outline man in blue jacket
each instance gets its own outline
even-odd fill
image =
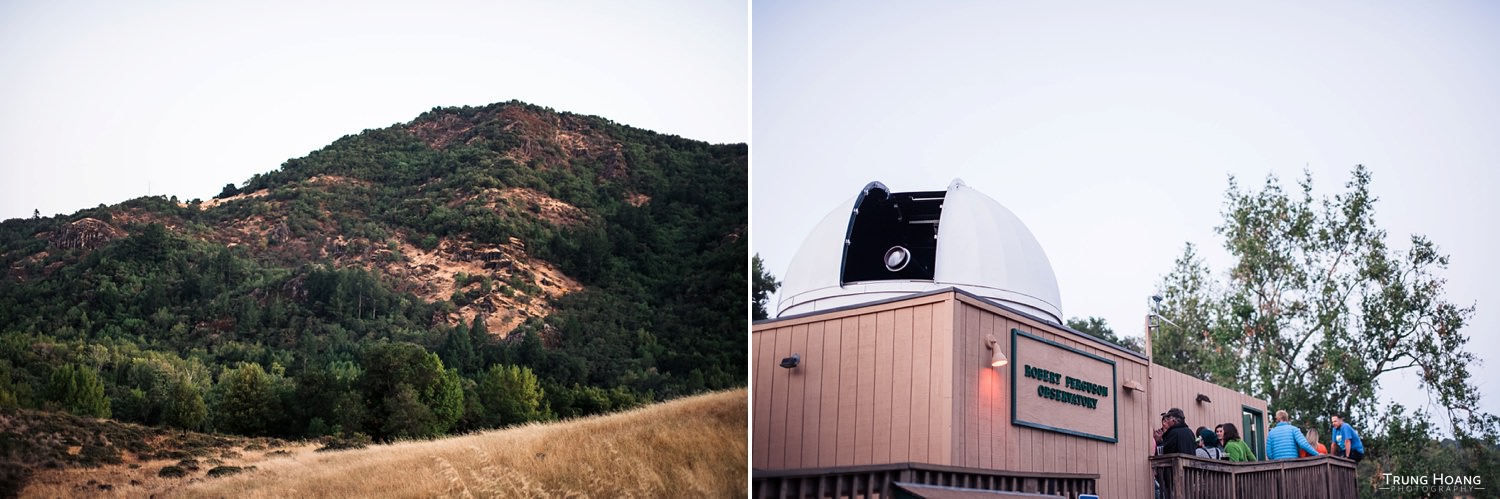
[[[1289,416],[1285,410],[1278,410],[1276,414],[1277,423],[1267,434],[1267,459],[1292,459],[1297,458],[1299,448],[1315,456],[1319,454],[1316,448],[1310,444],[1301,431],[1289,422]]]
[[[1349,425],[1344,423],[1342,417],[1336,414],[1331,417],[1332,425],[1332,432],[1331,437],[1333,445],[1332,454],[1345,457],[1360,462],[1364,456],[1364,448],[1357,432]]]

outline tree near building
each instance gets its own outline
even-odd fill
[[[757,253],[752,259],[752,314],[753,320],[763,320],[769,318],[768,307],[767,309],[770,294],[775,292],[782,284],[776,280],[775,276],[765,270],[763,261]]]
[[[1075,330],[1139,353],[1145,351],[1140,337],[1124,337],[1116,335],[1103,318],[1091,316],[1085,319],[1075,317],[1066,320],[1066,326]]]
[[[1442,408],[1455,436],[1474,452],[1485,453],[1484,440],[1493,446],[1497,428],[1495,416],[1478,411],[1479,395],[1468,369],[1478,358],[1464,348],[1469,339],[1462,330],[1476,309],[1454,304],[1446,295],[1442,273],[1450,260],[1427,237],[1414,233],[1403,249],[1388,246],[1386,232],[1376,223],[1370,171],[1356,165],[1343,193],[1315,199],[1311,174],[1305,174],[1291,193],[1272,175],[1258,191],[1246,191],[1231,177],[1223,209],[1224,223],[1216,228],[1233,262],[1224,281],[1217,280],[1190,244],[1159,290],[1164,298],[1158,313],[1169,319],[1152,333],[1156,363],[1264,398],[1275,408],[1289,410],[1301,425],[1313,424],[1331,414],[1343,414],[1357,426],[1369,428],[1389,414],[1376,404],[1380,382],[1396,370],[1417,369],[1423,387]],[[1407,429],[1423,424],[1419,421],[1390,428]]]

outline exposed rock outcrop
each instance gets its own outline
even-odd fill
[[[93,218],[83,218],[64,226],[51,234],[48,242],[51,247],[61,249],[71,249],[80,248],[92,250],[125,236],[124,232],[103,221]]]

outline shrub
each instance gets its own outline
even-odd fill
[[[208,471],[206,477],[213,478],[232,475],[248,471],[252,471],[256,468],[253,466],[246,467],[230,466],[218,466]]]
[[[329,436],[325,438],[323,447],[316,450],[316,452],[365,448],[372,443],[371,437],[363,433],[357,432],[350,435]]]

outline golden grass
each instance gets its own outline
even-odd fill
[[[617,414],[556,423],[532,425],[434,441],[407,442],[342,452],[305,453],[259,462],[255,471],[225,478],[209,479],[170,491],[170,495],[192,497],[745,497],[747,493],[747,392],[741,389],[681,399]]]

